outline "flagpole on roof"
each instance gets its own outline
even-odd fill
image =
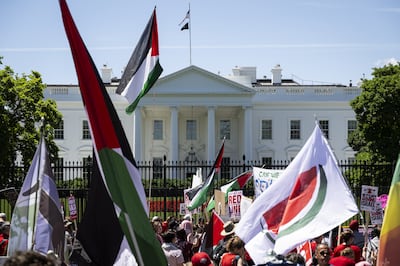
[[[190,2],[189,4],[189,41],[190,57],[190,67],[192,64],[192,55],[191,40],[191,22],[190,7]]]

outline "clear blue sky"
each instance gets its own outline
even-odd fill
[[[113,76],[119,77],[141,35],[154,7],[157,6],[160,53],[160,61],[164,69],[163,76],[189,66],[189,31],[180,31],[179,24],[185,16],[190,4],[191,12],[191,40],[192,64],[221,75],[229,75],[234,66],[257,66],[257,77],[271,77],[271,68],[277,64],[282,65],[284,78],[291,78],[293,74],[301,79],[346,84],[351,80],[355,83],[364,75],[369,78],[373,68],[381,66],[390,60],[400,60],[400,0],[291,0],[250,0],[246,1],[226,0],[155,0],[67,0],[76,24],[98,68],[105,64],[113,69]],[[32,70],[40,72],[46,84],[76,84],[77,80],[74,67],[62,22],[58,0],[0,0],[0,56],[4,57],[3,64],[11,66],[17,74],[28,73]]]

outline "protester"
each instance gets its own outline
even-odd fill
[[[292,252],[293,253],[288,253],[285,257],[286,261],[290,261],[291,262],[296,263],[296,266],[304,266],[306,265],[304,257],[301,254]]]
[[[184,229],[186,231],[186,235],[188,235],[192,233],[193,231],[193,227],[192,218],[190,214],[186,214],[183,219],[183,220],[180,224],[180,228]]]
[[[349,248],[351,247],[347,247],[340,252],[340,256],[334,257],[330,259],[329,263],[334,266],[355,266],[354,253],[353,249]]]
[[[364,251],[363,255],[367,262],[368,262],[373,265],[375,265],[377,259],[379,247],[380,229],[377,227],[373,229],[371,233],[371,238],[368,242],[367,246],[364,250]]]
[[[171,230],[166,231],[168,232],[163,233],[162,237],[164,242],[161,246],[166,257],[168,262],[168,266],[183,266],[184,264],[184,257],[182,251],[175,245],[176,239],[176,233]]]
[[[3,266],[55,266],[59,264],[50,256],[45,256],[37,252],[31,251],[17,251],[14,255],[10,257],[4,262]]]
[[[239,266],[248,265],[245,258],[245,249],[244,247],[245,243],[237,236],[233,236],[226,244],[226,248],[228,252],[224,253],[221,258],[220,264],[218,265],[223,266]]]
[[[176,244],[178,248],[180,248],[183,254],[184,258],[184,262],[186,263],[190,261],[193,254],[192,248],[192,244],[187,241],[187,237],[186,232],[183,228],[181,229],[180,229],[176,232],[177,240]]]
[[[353,244],[356,245],[362,250],[364,246],[365,240],[364,235],[360,232],[359,231],[359,224],[358,220],[352,220],[349,225],[349,228],[353,231],[354,237],[354,239]]]
[[[6,221],[1,225],[0,230],[0,256],[6,256],[7,254],[8,243],[10,228],[10,223]]]
[[[204,228],[196,225],[195,227],[194,225],[194,230],[187,238],[188,242],[192,244],[192,249],[193,253],[195,253],[199,251],[201,245],[205,234],[204,232]]]
[[[163,239],[161,234],[162,234],[163,231],[162,224],[159,220],[152,220],[151,224],[154,232],[155,232],[156,236],[156,237],[160,243],[161,244],[163,243]]]
[[[207,253],[203,252],[198,252],[193,255],[191,259],[192,265],[193,266],[214,266],[214,265]]]
[[[346,229],[341,233],[340,238],[340,243],[334,250],[333,256],[335,257],[340,256],[340,252],[346,248],[349,247],[354,251],[354,258],[355,262],[357,262],[361,261],[361,250],[358,246],[354,245],[353,244],[354,239],[354,235],[351,229]]]
[[[328,244],[324,243],[321,243],[316,246],[316,248],[314,258],[313,265],[318,266],[329,266],[329,261],[331,257],[331,252],[329,247]]]
[[[235,231],[235,224],[231,221],[229,221],[224,224],[223,229],[220,234],[223,238],[224,239],[220,240],[216,247],[214,248],[213,253],[213,259],[217,265],[218,265],[220,261],[223,254],[227,252],[226,246],[227,242],[235,235],[234,229]]]

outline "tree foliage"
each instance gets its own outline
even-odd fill
[[[57,158],[58,149],[53,140],[53,128],[57,126],[60,122],[62,117],[61,113],[57,110],[56,103],[52,100],[44,100],[44,92],[45,86],[42,82],[41,76],[38,72],[32,71],[30,75],[23,74],[19,76],[8,66],[3,66],[0,58],[0,128],[0,183],[7,184],[15,179],[20,177],[13,176],[12,169],[18,159],[26,166],[29,166],[36,150],[40,136],[41,125],[42,117],[45,125],[43,129],[45,134],[51,159]]]
[[[363,80],[361,87],[363,92],[350,103],[356,114],[358,125],[356,130],[349,139],[349,143],[354,150],[358,152],[358,159],[369,159],[375,162],[392,162],[396,160],[400,151],[400,65],[390,64],[380,68],[374,68],[372,74],[373,78],[369,80]]]

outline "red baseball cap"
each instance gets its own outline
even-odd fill
[[[203,252],[198,252],[193,255],[191,261],[193,266],[213,266],[213,263],[212,263],[210,258],[207,253]]]

